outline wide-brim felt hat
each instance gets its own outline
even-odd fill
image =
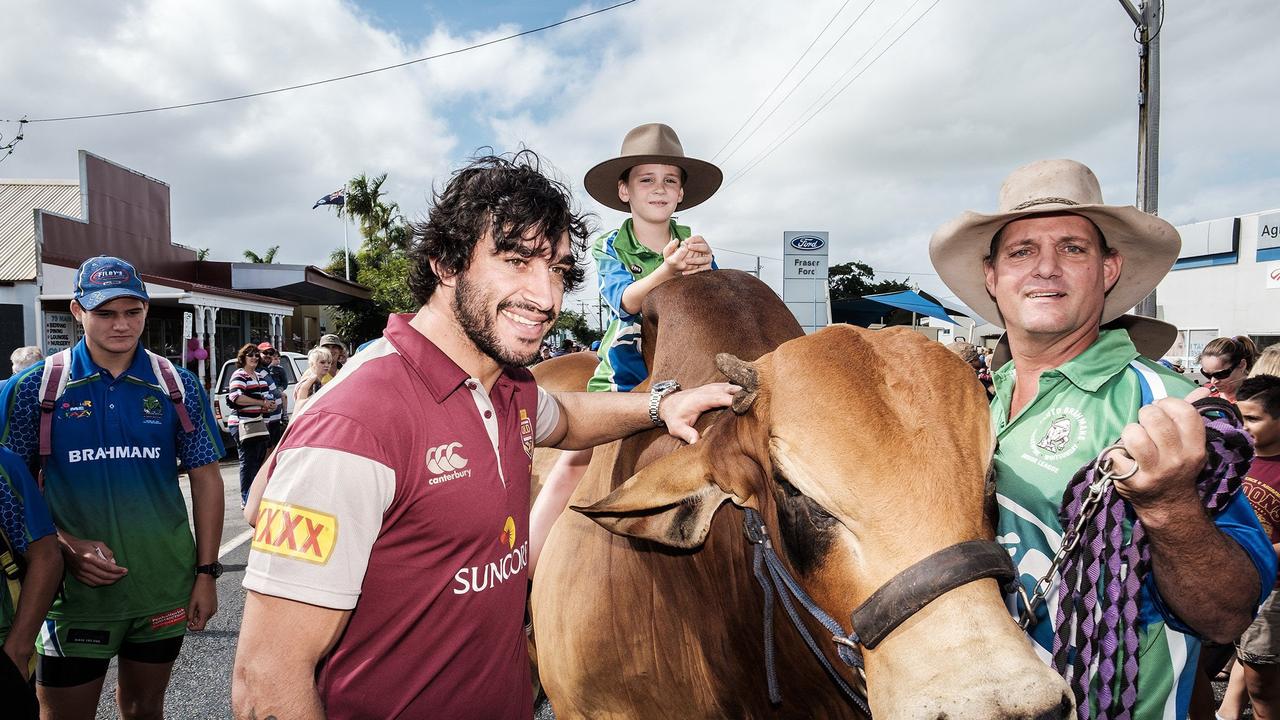
[[[689,209],[709,199],[719,188],[723,181],[723,172],[710,162],[686,156],[678,136],[671,127],[660,123],[649,123],[635,128],[628,132],[624,139],[618,156],[600,163],[589,170],[584,178],[584,186],[593,199],[609,208],[629,213],[631,208],[618,197],[618,183],[623,173],[635,166],[645,164],[661,164],[678,166],[685,171],[684,192],[683,200],[676,207],[676,211]]]
[[[984,265],[994,235],[1009,222],[1025,217],[1050,213],[1071,213],[1090,219],[1100,230],[1108,246],[1124,257],[1120,276],[1105,298],[1100,323],[1106,323],[1121,316],[1150,294],[1175,263],[1181,248],[1180,235],[1170,223],[1133,206],[1104,205],[1098,180],[1088,166],[1066,159],[1039,161],[1017,169],[1002,183],[997,213],[987,214],[967,211],[939,228],[932,236],[929,249],[931,260],[943,282],[969,307],[987,321],[1002,327],[1006,324],[993,297],[986,291]]]
[[[1176,342],[1179,331],[1176,326],[1154,318],[1129,314],[1124,314],[1103,325],[1101,329],[1122,329],[1127,332],[1137,351],[1142,355],[1153,360],[1160,360]],[[994,349],[991,361],[991,366],[994,371],[1012,359],[1007,334],[1001,336]]]

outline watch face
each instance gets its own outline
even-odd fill
[[[664,393],[679,387],[675,380],[664,380],[653,385],[651,389],[652,392]]]

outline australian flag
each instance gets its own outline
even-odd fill
[[[334,205],[343,206],[345,202],[345,188],[341,188],[317,200],[312,209],[314,209],[322,205]]]

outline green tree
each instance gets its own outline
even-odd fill
[[[196,250],[196,261],[202,261],[206,260],[210,252],[210,248],[201,248]]]
[[[351,256],[351,279],[371,290],[371,300],[355,301],[333,308],[336,331],[346,339],[357,342],[378,336],[385,326],[388,314],[417,310],[417,304],[408,288],[409,262],[407,251],[411,234],[407,222],[400,213],[398,204],[386,200],[382,188],[387,178],[386,173],[370,178],[362,173],[349,181],[344,206],[334,206],[339,215],[355,220],[361,236],[361,245]],[[344,250],[338,249],[331,254],[327,271],[341,278],[345,271]]]
[[[269,248],[263,255],[259,255],[255,252],[251,250],[247,250],[243,251],[243,255],[248,262],[258,264],[272,264],[281,246],[277,245]]]
[[[591,327],[587,318],[580,313],[569,310],[562,310],[551,332],[565,332],[574,337],[580,344],[587,346],[596,341],[602,339],[602,332]]]
[[[910,286],[905,282],[894,280],[876,280],[873,268],[868,264],[856,261],[829,266],[828,283],[832,302],[863,297],[865,295],[909,290]]]

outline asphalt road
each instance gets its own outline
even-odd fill
[[[205,631],[187,634],[166,696],[165,718],[231,718],[230,699],[231,675],[246,591],[241,586],[249,545],[245,533],[250,529],[241,516],[237,463],[228,463],[221,466],[225,492],[225,510],[221,558],[226,570],[217,583],[219,602],[218,612],[209,622]],[[114,660],[105,683],[97,714],[100,720],[113,719],[119,717],[115,702],[116,670]],[[181,482],[184,495],[189,499],[189,486],[184,475]]]

